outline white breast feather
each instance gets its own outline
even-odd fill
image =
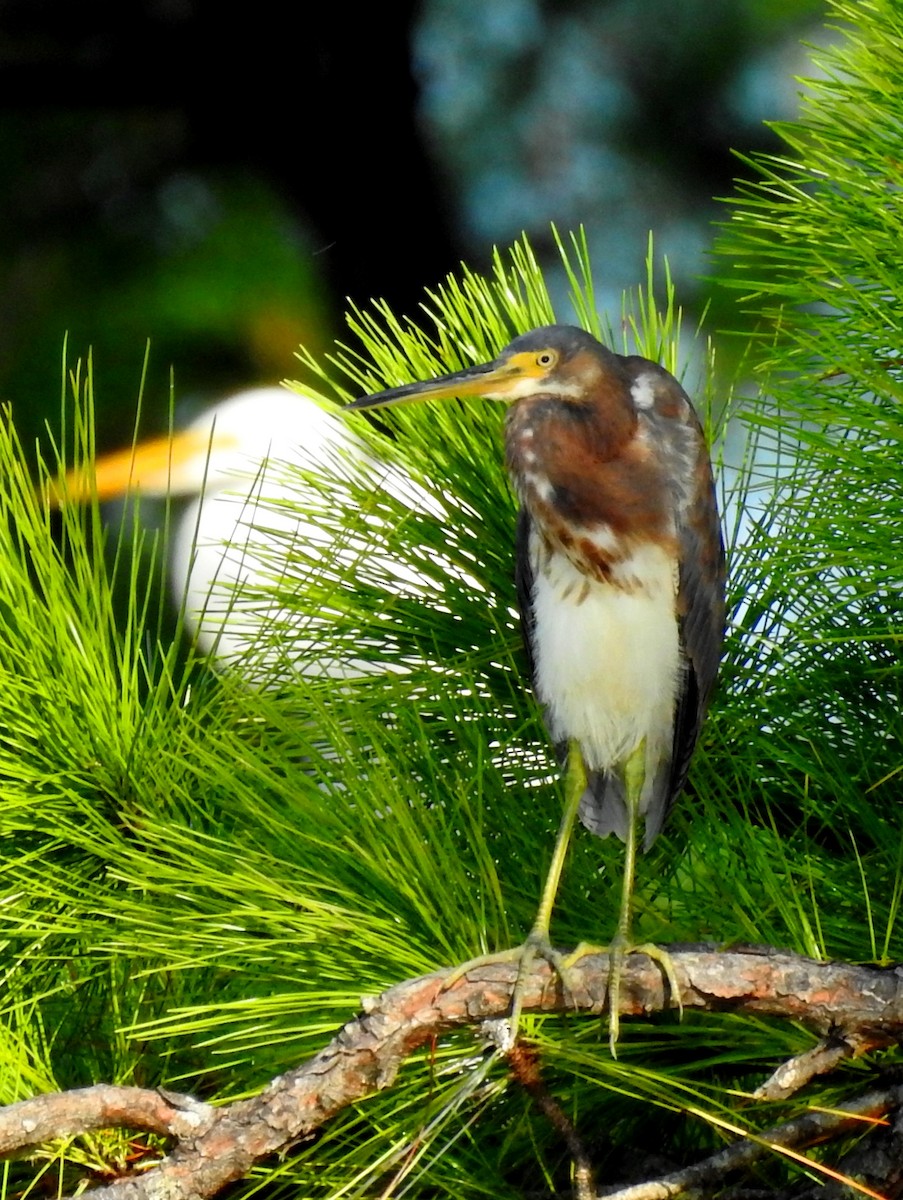
[[[620,564],[619,577],[630,583],[629,591],[584,577],[563,554],[554,554],[543,562],[534,554],[534,595],[536,686],[554,740],[574,739],[580,744],[587,768],[601,771],[622,763],[644,736],[647,740],[647,764],[670,755],[676,699],[681,671],[676,606],[677,580],[673,562],[660,547],[647,543]]]

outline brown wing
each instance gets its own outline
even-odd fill
[[[644,848],[649,849],[682,789],[716,681],[723,643],[725,614],[725,556],[711,464],[702,428],[688,395],[665,369],[637,356],[624,360],[630,378],[654,385],[654,403],[647,415],[672,478],[680,558],[677,602],[683,675],[676,705],[671,759],[655,779],[645,818]]]
[[[678,610],[682,651],[686,660],[686,677],[677,704],[667,810],[671,807],[684,785],[693,751],[714,689],[721,657],[725,618],[725,554],[710,463],[702,432],[694,416],[698,446],[692,495],[680,532],[680,564],[678,595]],[[647,822],[646,838],[649,845],[650,831]]]
[[[534,683],[535,661],[533,642],[535,634],[535,620],[533,610],[533,592],[534,580],[529,548],[531,525],[531,519],[526,507],[521,507],[518,513],[515,540],[515,582],[518,605],[521,617],[521,630],[529,667],[531,684]]]

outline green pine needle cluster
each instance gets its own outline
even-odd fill
[[[415,975],[520,941],[531,923],[560,811],[559,772],[526,680],[512,577],[514,502],[501,465],[501,407],[485,401],[393,409],[375,426],[349,418],[387,470],[386,487],[298,478],[295,508],[332,538],[331,558],[290,541],[261,544],[261,604],[319,617],[310,637],[346,670],[342,678],[306,675],[276,616],[247,672],[218,672],[166,635],[166,542],[143,532],[140,510],[110,533],[96,506],[47,505],[48,479],[91,454],[91,377],[75,372],[66,388],[69,429],[35,481],[8,417],[0,425],[0,868],[0,1100],[101,1080],[176,1087],[219,1102],[247,1094],[323,1045],[368,994]],[[891,0],[833,6],[851,28],[822,60],[801,121],[781,128],[788,156],[755,164],[759,182],[743,185],[723,229],[718,269],[760,317],[760,334],[746,360],[758,369],[755,396],[733,401],[706,342],[686,338],[668,276],[651,273],[611,327],[595,311],[592,269],[580,234],[560,238],[576,316],[555,312],[528,244],[498,253],[487,277],[465,269],[428,294],[415,322],[377,305],[350,313],[350,343],[322,362],[302,353],[305,392],[336,400],[487,360],[519,330],[574,318],[621,349],[696,369],[686,380],[713,431],[730,559],[730,623],[721,686],[683,798],[637,874],[636,932],[641,940],[771,943],[814,956],[886,962],[901,956],[900,703],[900,370],[903,11]],[[235,1194],[307,1197],[383,1195],[520,1196],[544,1179],[550,1191],[568,1186],[568,1156],[552,1129],[471,1038],[459,1035],[412,1059],[394,1088],[345,1113],[313,1144],[258,1172]],[[722,1015],[627,1024],[615,1063],[603,1027],[587,1019],[526,1020],[556,1096],[591,1141],[601,1169],[616,1173],[643,1139],[650,1109],[675,1162],[717,1147],[724,1119],[758,1129],[795,1114],[807,1101],[737,1107],[735,1098],[812,1040],[798,1028]],[[615,927],[622,847],[578,834],[552,925],[558,944],[605,940]],[[2,1195],[73,1189],[83,1173],[103,1180],[157,1145],[124,1133],[69,1139],[5,1168]],[[817,1103],[831,1105],[868,1076],[869,1064],[855,1063],[819,1088]]]

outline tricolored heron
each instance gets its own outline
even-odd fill
[[[664,950],[630,945],[630,907],[639,819],[645,819],[645,849],[650,847],[683,786],[717,675],[724,628],[724,554],[710,461],[699,420],[685,391],[663,367],[645,358],[615,354],[581,328],[552,324],[517,337],[490,363],[363,397],[346,407],[363,410],[407,401],[472,396],[510,402],[505,435],[507,468],[520,503],[516,540],[517,591],[534,686],[551,736],[566,763],[564,812],[536,920],[524,946],[513,952],[521,960],[512,1009],[512,1031],[516,1032],[526,971],[538,953],[566,972],[567,963],[550,948],[550,915],[576,816],[596,835],[617,834],[627,845],[618,930],[611,945],[608,999],[612,1053],[618,1036],[620,967],[624,954],[640,948],[658,959],[675,989],[670,963]]]

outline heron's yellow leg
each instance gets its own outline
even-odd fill
[[[623,766],[628,820],[620,907],[616,933],[608,947],[609,963],[607,998],[609,1013],[609,1046],[613,1058],[617,1057],[616,1049],[620,1028],[620,1003],[621,975],[624,958],[631,953],[643,953],[658,963],[681,1010],[680,993],[671,957],[666,951],[651,943],[635,944],[631,942],[632,902],[635,874],[640,801],[645,780],[646,741],[642,739]],[[565,968],[584,955],[598,951],[598,947],[582,944],[563,962]]]
[[[523,944],[512,949],[477,957],[458,966],[444,981],[444,986],[449,987],[472,968],[496,963],[518,961],[518,972],[513,993],[509,1025],[511,1045],[516,1039],[526,984],[531,968],[537,957],[546,959],[563,977],[567,969],[565,958],[551,946],[549,934],[551,917],[570,840],[587,780],[582,754],[577,743],[572,740],[569,744],[565,775],[565,801],[551,862],[544,883],[539,907],[530,932]]]
[[[537,956],[544,958],[562,974],[565,969],[563,957],[552,949],[549,934],[551,917],[567,853],[577,816],[581,799],[587,784],[586,772],[580,747],[575,741],[570,740],[565,773],[565,802],[551,861],[546,877],[536,918],[524,945],[513,995],[510,1024],[512,1038],[516,1037],[526,983],[531,967]]]
[[[628,820],[620,907],[616,934],[609,947],[609,969],[607,994],[609,1011],[609,1043],[612,1057],[616,1057],[616,1047],[619,1034],[619,1011],[621,972],[624,958],[630,943],[632,897],[635,876],[637,832],[640,799],[645,778],[645,756],[646,744],[643,738],[625,763],[624,776]]]
[[[551,917],[569,844],[577,818],[580,802],[587,785],[587,778],[581,750],[576,742],[569,742],[565,779],[565,801],[552,858],[545,882],[538,912],[530,935],[531,939],[537,936],[548,941]]]

